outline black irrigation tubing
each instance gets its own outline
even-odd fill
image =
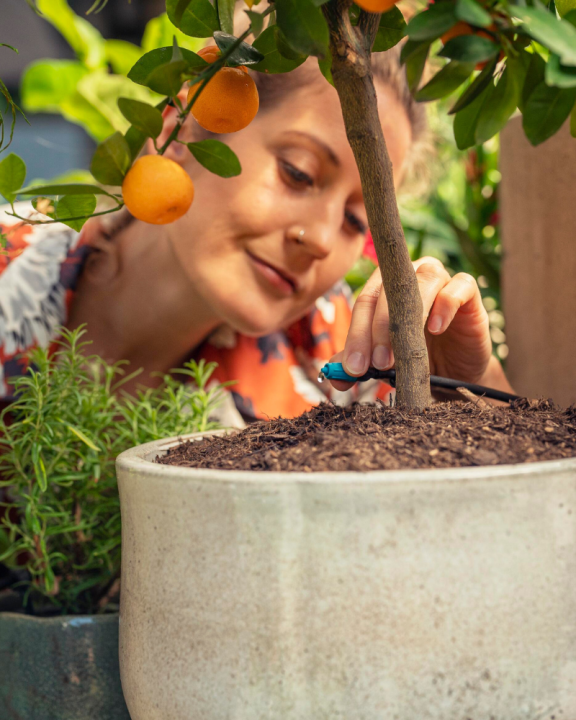
[[[461,387],[465,388],[477,396],[481,396],[505,402],[509,402],[521,399],[521,396],[501,391],[484,386],[451,379],[434,375],[430,375],[430,385],[440,388],[452,390],[456,390]],[[370,368],[361,379],[371,379],[388,380],[394,388],[397,374],[395,370],[388,370],[382,371],[374,368]]]

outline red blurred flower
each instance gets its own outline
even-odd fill
[[[375,249],[372,236],[370,231],[367,231],[366,237],[362,255],[370,260],[376,264],[378,264],[378,260]]]

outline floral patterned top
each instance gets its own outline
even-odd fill
[[[236,381],[230,390],[235,406],[244,421],[282,416],[293,417],[329,398],[341,405],[356,399],[373,402],[376,397],[386,398],[391,388],[380,383],[362,383],[360,396],[357,388],[345,393],[336,393],[328,383],[319,384],[317,378],[320,367],[344,346],[351,316],[349,288],[342,282],[317,301],[310,313],[289,328],[258,338],[246,337],[227,328],[220,328],[199,347],[191,349],[190,357],[219,363],[213,377],[220,381]],[[36,346],[48,346],[58,338],[58,328],[66,324],[70,308],[75,299],[75,289],[91,247],[83,240],[83,235],[61,224],[31,225],[23,223],[7,214],[8,206],[0,207],[0,228],[7,240],[7,247],[0,255],[0,399],[8,400],[13,390],[8,380],[26,372],[25,352]],[[34,211],[29,203],[17,203],[16,208],[19,216],[26,217]],[[240,417],[229,423],[241,425]]]

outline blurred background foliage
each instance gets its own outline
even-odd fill
[[[175,31],[180,46],[197,51],[206,41],[189,37],[177,31],[164,14],[162,0],[120,0],[109,4],[99,13],[86,14],[92,4],[89,0],[37,0],[40,17],[21,0],[2,0],[4,5],[0,40],[17,46],[17,29],[28,22],[30,32],[23,35],[20,45],[20,65],[8,74],[7,85],[14,98],[26,111],[31,127],[19,117],[13,149],[27,162],[30,174],[26,181],[93,181],[87,169],[95,144],[116,131],[124,132],[129,124],[118,110],[117,99],[122,96],[150,102],[157,99],[153,92],[126,79],[126,73],[144,52],[171,44]],[[503,361],[508,353],[500,302],[500,282],[501,248],[498,217],[498,138],[463,153],[456,149],[451,120],[446,113],[450,100],[428,105],[432,151],[426,157],[426,172],[429,178],[425,191],[400,193],[401,214],[412,259],[430,255],[439,258],[452,273],[466,271],[477,277],[490,319],[494,351]],[[346,278],[354,289],[361,287],[375,266],[369,259],[363,258]]]

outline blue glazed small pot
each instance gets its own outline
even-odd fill
[[[41,618],[14,613],[0,613],[0,720],[131,720],[121,690],[118,655],[118,615],[86,616],[65,616]]]

